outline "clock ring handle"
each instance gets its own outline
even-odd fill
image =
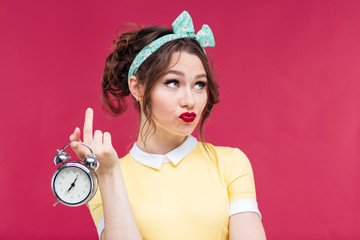
[[[82,142],[77,142],[80,144],[86,147],[90,150],[91,154],[90,155],[86,155],[83,160],[87,166],[95,170],[98,166],[99,164],[97,158],[97,157],[93,152],[91,148],[86,144]],[[64,151],[71,143],[71,142],[67,144],[60,150],[57,150],[57,153],[54,158],[54,164],[56,165],[60,163],[62,163],[71,158],[69,154],[68,153]]]
[[[94,154],[91,148],[86,144],[82,142],[76,142],[88,148],[90,151],[92,155]],[[66,148],[71,144],[71,142],[67,144],[60,150],[58,151],[62,151]]]

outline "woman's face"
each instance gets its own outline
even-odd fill
[[[152,118],[156,125],[156,130],[155,134],[159,133],[164,134],[183,136],[190,135],[194,130],[201,117],[201,115],[207,103],[208,94],[207,93],[207,83],[206,72],[200,59],[195,55],[184,52],[175,52],[172,57],[169,65],[170,67],[164,76],[157,81],[153,87],[150,94],[150,98],[152,109]]]

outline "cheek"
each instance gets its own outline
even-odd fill
[[[160,92],[154,92],[150,100],[151,102],[152,108],[152,112],[153,114],[160,113],[171,112],[174,108],[172,101],[171,103],[172,98],[163,94]]]
[[[206,92],[205,94],[201,95],[198,100],[199,106],[202,110],[202,112],[205,108],[207,104],[208,100],[208,95]]]

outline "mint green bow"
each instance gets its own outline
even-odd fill
[[[129,78],[134,75],[135,75],[137,71],[143,62],[153,53],[161,47],[165,43],[176,39],[183,38],[192,38],[196,39],[199,43],[201,47],[215,47],[215,42],[213,34],[209,26],[205,24],[203,25],[201,30],[196,34],[194,28],[193,23],[191,17],[187,11],[183,11],[176,19],[172,24],[173,28],[174,34],[169,34],[157,39],[146,46],[138,53],[131,65],[129,70],[128,77]]]
[[[204,24],[196,36],[195,32],[192,19],[188,12],[184,10],[172,24],[173,28],[174,34],[181,35],[182,37],[186,37],[195,38],[199,43],[202,47],[209,47],[207,46],[213,47],[215,46],[215,42],[212,31],[208,25]]]

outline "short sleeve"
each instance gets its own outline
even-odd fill
[[[89,206],[90,213],[97,228],[97,231],[100,239],[101,234],[104,228],[104,222],[102,202],[100,191],[98,188],[96,195],[88,202],[88,208]]]
[[[230,206],[230,216],[242,212],[257,212],[261,218],[256,199],[256,195],[254,179],[251,163],[244,153],[238,149],[234,148],[230,158],[228,169],[227,184]]]

